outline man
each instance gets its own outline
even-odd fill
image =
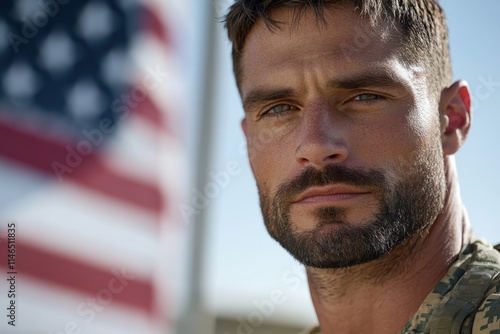
[[[250,164],[257,182],[264,221],[271,236],[306,267],[311,295],[320,324],[309,333],[500,333],[500,255],[490,244],[472,238],[466,212],[461,203],[454,157],[466,138],[471,124],[471,102],[469,89],[465,81],[452,82],[447,26],[442,10],[435,0],[390,1],[386,0],[266,0],[237,0],[229,10],[225,22],[233,48],[233,66],[245,113],[242,125],[247,140]]]

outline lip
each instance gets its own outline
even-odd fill
[[[326,203],[330,203],[341,202],[350,200],[358,198],[365,195],[369,194],[371,192],[364,191],[351,186],[341,185],[332,185],[334,186],[320,187],[314,187],[310,188],[299,195],[296,200],[293,201],[292,204],[303,204]]]

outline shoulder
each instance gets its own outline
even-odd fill
[[[478,246],[478,255],[476,259],[479,268],[493,270],[495,277],[487,289],[480,305],[473,319],[473,328],[472,333],[476,334],[485,334],[500,333],[500,254],[498,251],[499,245],[495,246],[496,250],[490,245],[483,243],[476,243]]]
[[[445,293],[440,295],[440,303],[432,305],[430,311],[423,315],[424,320],[420,327],[425,326],[425,333],[432,333],[443,329],[443,325],[454,333],[458,333],[457,329],[461,328],[461,333],[485,334],[500,334],[500,253],[493,246],[482,240],[474,240],[468,244],[460,255],[457,261],[452,267],[444,280],[449,282]]]
[[[476,333],[487,334],[500,333],[500,275],[498,275],[490,287],[490,288],[486,294],[486,296],[479,308],[474,318],[473,327],[473,333],[476,334]]]

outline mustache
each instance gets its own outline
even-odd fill
[[[291,203],[296,197],[309,188],[315,186],[323,186],[342,183],[343,184],[367,188],[376,193],[385,191],[387,187],[387,179],[382,171],[373,169],[368,170],[358,169],[353,169],[340,165],[329,164],[320,170],[312,167],[307,168],[300,174],[280,186],[276,193],[275,199],[280,203]]]

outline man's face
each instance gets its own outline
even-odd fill
[[[243,126],[248,143],[250,163],[257,182],[265,224],[270,234],[297,259],[307,265],[320,268],[336,268],[352,266],[379,258],[429,225],[442,210],[446,191],[439,117],[437,102],[429,96],[423,67],[407,65],[401,60],[390,27],[383,22],[374,28],[347,9],[326,10],[326,26],[317,25],[315,15],[309,11],[302,16],[299,25],[291,29],[288,23],[272,33],[261,20],[256,24],[246,40],[241,66],[242,74],[240,85],[246,115]],[[284,9],[274,12],[274,19],[291,23],[294,10]]]

